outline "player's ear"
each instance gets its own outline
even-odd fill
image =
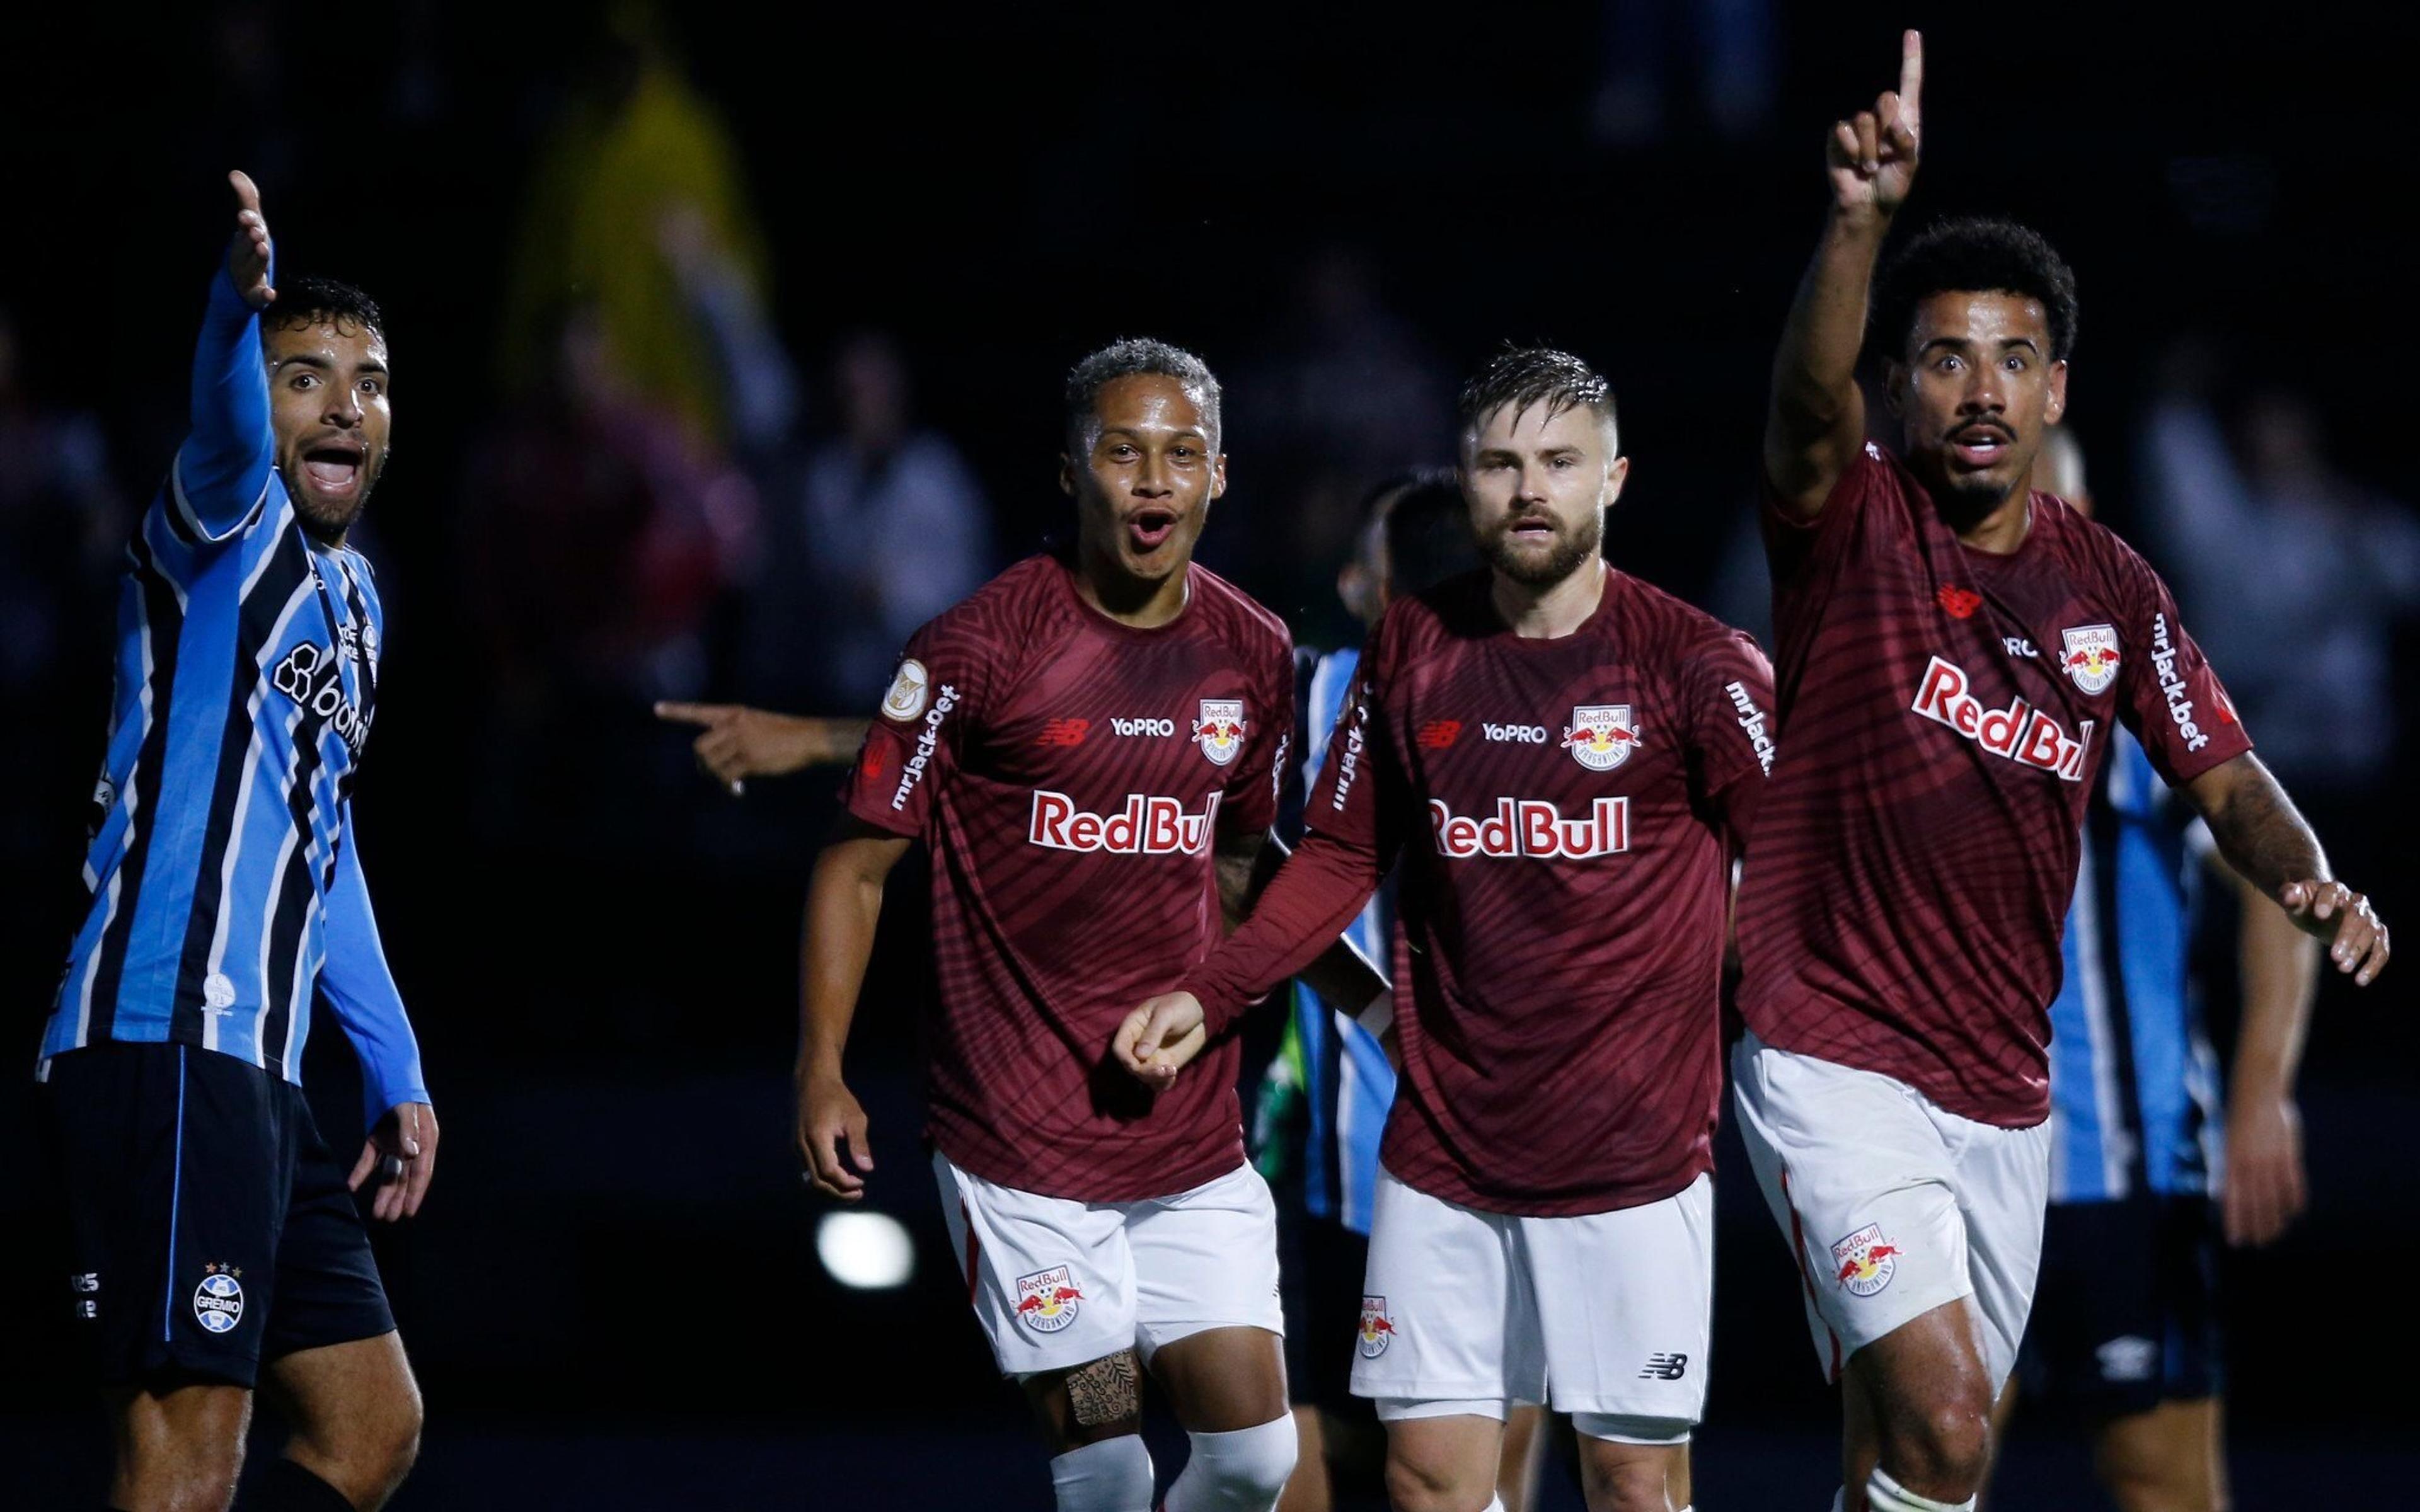
[[[1207,500],[1215,501],[1224,495],[1227,486],[1227,457],[1223,453],[1214,458],[1212,481]]]
[[[1063,452],[1060,455],[1059,486],[1062,491],[1071,499],[1077,497],[1076,466],[1074,459]]]
[[[1336,587],[1340,599],[1353,616],[1366,621],[1373,618],[1379,588],[1373,575],[1359,557],[1347,561],[1338,573]]]
[[[2057,424],[2065,413],[2069,370],[2067,362],[2061,360],[2051,363],[2045,415],[2046,424]]]
[[[1609,465],[1605,486],[1601,493],[1600,508],[1611,508],[1618,500],[1625,485],[1630,463],[1626,456],[1616,455]]]

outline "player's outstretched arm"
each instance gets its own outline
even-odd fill
[[[2275,779],[2257,757],[2246,752],[2188,781],[2183,790],[2207,822],[2224,857],[2234,870],[2281,906],[2301,931],[2327,943],[2335,968],[2366,987],[2386,965],[2390,951],[2389,933],[2366,897],[2333,879],[2320,842]]]
[[[233,171],[228,179],[239,203],[223,279],[214,278],[193,367],[191,393],[191,431],[177,458],[175,501],[189,529],[208,541],[225,540],[241,527],[262,498],[273,461],[267,377],[258,341],[257,316],[275,297],[271,282],[274,252],[256,188],[246,175]]]
[[[1832,202],[1822,239],[1797,291],[1775,363],[1763,458],[1767,479],[1785,510],[1795,518],[1813,519],[1864,442],[1865,407],[1854,375],[1864,339],[1870,280],[1892,219],[1912,186],[1918,155],[1923,49],[1918,32],[1904,33],[1900,87],[1881,94],[1872,108],[1836,123],[1825,148]]]
[[[868,719],[790,716],[737,704],[658,702],[653,710],[659,719],[701,729],[692,746],[701,769],[735,796],[743,795],[748,778],[786,776],[814,766],[847,765],[864,740]]]
[[[375,1177],[378,1186],[371,1213],[382,1222],[416,1216],[432,1183],[439,1133],[415,1037],[384,952],[366,885],[355,825],[348,803],[334,875],[328,894],[325,918],[326,958],[317,984],[360,1060],[369,1132],[348,1183],[355,1191]]]
[[[873,949],[886,879],[908,847],[908,840],[847,818],[818,856],[811,877],[803,941],[800,1040],[794,1074],[796,1149],[814,1190],[847,1202],[862,1198],[865,1174],[874,1168],[865,1114],[842,1076],[845,1041]]]
[[[2243,1007],[2227,1090],[2225,1180],[2221,1202],[2225,1234],[2233,1245],[2262,1245],[2281,1236],[2304,1210],[2308,1193],[2295,1087],[2319,979],[2319,946],[2265,895],[2243,878],[2230,877],[2242,901],[2240,948]]]

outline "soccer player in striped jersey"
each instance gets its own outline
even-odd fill
[[[1148,1512],[1155,1480],[1139,1428],[1140,1365],[1160,1383],[1191,1442],[1191,1458],[1166,1495],[1166,1512],[1267,1512],[1295,1462],[1295,1436],[1285,1396],[1273,1201],[1243,1152],[1234,1040],[1208,1046],[1214,1074],[1156,1096],[1105,1067],[1105,1045],[1131,1001],[1174,983],[1247,906],[1294,724],[1291,642],[1280,620],[1192,561],[1193,547],[1225,482],[1218,383],[1199,358],[1156,341],[1125,341],[1087,357],[1068,379],[1062,486],[1078,505],[1073,547],[1018,563],[913,636],[846,786],[847,822],[818,857],[809,890],[798,1081],[798,1149],[816,1189],[846,1202],[863,1198],[872,1168],[864,1113],[842,1077],[842,1060],[890,872],[915,840],[931,850],[938,1009],[927,1020],[925,1084],[935,1173],[973,1309],[1002,1371],[1024,1386],[1047,1443],[1060,1512]],[[1365,1004],[1385,991],[1373,969],[1339,946],[1326,985],[1342,1000]]]
[[[240,173],[229,177],[240,208],[224,270],[213,276],[192,374],[192,430],[130,544],[121,598],[116,694],[85,879],[92,896],[43,1038],[39,1073],[62,1156],[71,1233],[73,1309],[96,1349],[116,1428],[111,1504],[129,1512],[223,1508],[233,1495],[256,1385],[268,1391],[293,1430],[282,1458],[259,1483],[260,1507],[321,1512],[381,1505],[416,1452],[421,1406],[350,1192],[376,1178],[375,1215],[396,1221],[418,1211],[432,1174],[439,1135],[413,1035],[382,951],[351,823],[350,792],[375,715],[382,617],[368,563],[345,544],[383,468],[391,422],[383,318],[357,289],[308,280],[274,289],[272,245],[256,186]],[[360,1056],[372,1131],[349,1174],[316,1131],[298,1082],[314,1004],[324,1001]]]
[[[1719,988],[1731,856],[1749,828],[1769,756],[1770,672],[1749,638],[1604,562],[1602,526],[1626,478],[1608,383],[1574,355],[1536,347],[1503,351],[1462,390],[1459,469],[1469,525],[1489,564],[1390,605],[1372,638],[1308,805],[1305,835],[1249,920],[1173,992],[1140,1004],[1118,1029],[1117,1059],[1146,1085],[1180,1088],[1195,1048],[1334,938],[1402,858],[1396,1027],[1403,1072],[1382,1142],[1351,1386],[1388,1426],[1388,1493],[1401,1512],[1470,1512],[1495,1506],[1504,1425],[1515,1405],[1541,1402],[1572,1414],[1591,1512],[1666,1512],[1687,1500],[1687,1445],[1703,1405],[1711,1314],[1711,1152],[1721,1083]]]
[[[1740,1127],[1761,1187],[1798,1262],[1813,1341],[1827,1372],[1844,1385],[1843,1503],[1850,1512],[1931,1512],[1972,1505],[1990,1462],[1990,1412],[2023,1336],[2040,1257],[2049,1163],[2048,1006],[2059,982],[2061,925],[2077,876],[2082,825],[2117,722],[2136,735],[2152,768],[2206,820],[2223,856],[2366,985],[2387,964],[2389,937],[2366,898],[2335,880],[2317,839],[2263,764],[2156,573],[2117,536],[2027,483],[2045,431],[2062,416],[2076,314],[2072,273],[2040,235],[2003,221],[1947,222],[1910,240],[1876,276],[1881,246],[1914,178],[1920,139],[1921,39],[1903,38],[1900,87],[1832,131],[1829,218],[1780,340],[1763,448],[1783,739],[1746,862],[1736,912],[1745,1033],[1732,1059]],[[1856,370],[1869,333],[1870,324],[1900,453],[1870,443]]]

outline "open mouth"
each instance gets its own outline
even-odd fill
[[[302,455],[302,471],[315,491],[332,498],[349,497],[358,492],[365,465],[365,449],[357,443],[346,441],[331,441],[312,447]]]
[[[2005,430],[1990,424],[1964,426],[1950,433],[1947,439],[1950,455],[1960,466],[1969,470],[1988,469],[2002,461],[2009,453],[2014,439]]]
[[[1175,511],[1156,507],[1148,507],[1129,515],[1125,521],[1130,539],[1139,552],[1149,552],[1156,549],[1171,538],[1179,520]]]
[[[1544,542],[1552,539],[1557,533],[1556,522],[1549,517],[1539,514],[1527,514],[1513,518],[1505,526],[1505,534],[1509,539],[1529,542]]]

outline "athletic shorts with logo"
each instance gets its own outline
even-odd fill
[[[1132,1347],[1146,1361],[1161,1347],[1212,1327],[1249,1326],[1282,1336],[1274,1200],[1265,1180],[1249,1165],[1185,1192],[1129,1203],[1087,1202],[1025,1192],[971,1175],[937,1152],[933,1158],[941,1203],[973,1309],[1003,1374],[1014,1377],[1077,1366]]]
[[[1733,1050],[1732,1075],[1741,1132],[1761,1189],[1796,1258],[1814,1346],[1830,1380],[1854,1351],[1935,1307],[1971,1296],[1982,1323],[1986,1360],[1995,1393],[2013,1369],[2040,1262],[2049,1174],[2048,1125],[2007,1129],[1950,1113],[1897,1078],[1771,1047],[1749,1032]]]
[[[1702,1175],[1671,1197],[1630,1208],[1572,1216],[1520,1216],[1468,1208],[1414,1189],[1380,1169],[1351,1385],[1354,1394],[1377,1399],[1379,1417],[1388,1420],[1465,1413],[1503,1418],[1512,1403],[1549,1403],[1591,1436],[1666,1443],[1684,1440],[1703,1411],[1710,1335],[1714,1213],[1711,1177]]]
[[[51,1060],[43,1099],[64,1183],[70,1235],[69,1293],[76,1327],[87,1335],[106,1383],[190,1379],[252,1387],[261,1364],[298,1350],[378,1336],[396,1327],[343,1166],[319,1136],[301,1088],[231,1056],[173,1043],[112,1042],[66,1052]]]
[[[2054,1204],[2048,1211],[2042,1269],[2019,1372],[2030,1411],[2036,1400],[2070,1405],[2090,1419],[2148,1412],[2164,1401],[2199,1401],[2224,1390],[2223,1321],[2218,1288],[2219,1227],[2215,1203],[2201,1194],[2157,1195],[2139,1191],[2120,1199]]]

